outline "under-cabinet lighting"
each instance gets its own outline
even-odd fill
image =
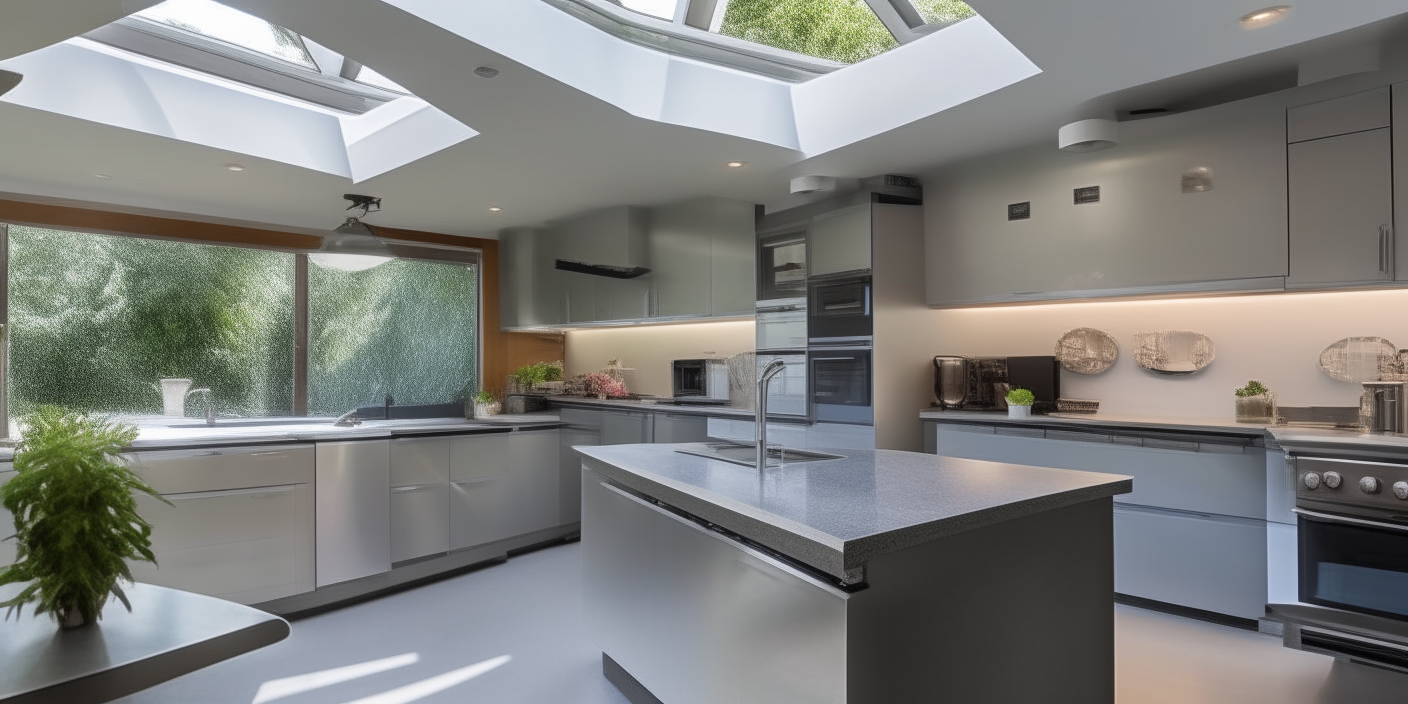
[[[1260,9],[1244,15],[1239,18],[1240,25],[1245,29],[1259,29],[1276,23],[1285,18],[1291,7],[1283,5]]]

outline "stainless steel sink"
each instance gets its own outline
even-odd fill
[[[176,429],[197,428],[223,428],[302,425],[332,425],[333,419],[329,418],[301,418],[265,419],[231,419],[217,420],[214,426],[201,421],[171,424],[165,427]]]
[[[756,467],[755,446],[750,444],[732,443],[709,443],[703,450],[685,449],[675,450],[679,453],[719,460],[748,467]],[[788,448],[768,448],[767,467],[775,467],[800,463],[829,460],[844,459],[846,456],[807,450]]]

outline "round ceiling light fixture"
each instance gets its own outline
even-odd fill
[[[479,66],[472,70],[474,74],[482,78],[492,78],[496,77],[501,73],[498,69],[488,66]]]
[[[748,162],[744,161],[730,161],[723,164],[727,168],[736,169],[741,168],[746,166]]]
[[[104,173],[94,173],[93,177],[102,180],[110,180],[114,177],[112,175]]]
[[[1096,118],[1074,122],[1061,127],[1058,133],[1058,148],[1062,151],[1078,153],[1097,151],[1110,148],[1117,144],[1118,123],[1112,120]]]
[[[231,172],[244,172],[247,168],[245,165],[231,162],[223,165],[224,169]]]
[[[1283,5],[1265,8],[1248,13],[1239,18],[1239,23],[1242,28],[1251,30],[1267,27],[1284,19],[1290,10],[1290,6]]]
[[[488,210],[489,212],[496,213],[502,212],[504,209],[500,206],[495,205],[489,207]]]

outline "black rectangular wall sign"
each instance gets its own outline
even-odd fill
[[[1074,189],[1074,204],[1078,205],[1083,204],[1094,204],[1100,202],[1100,186],[1092,186],[1082,187]]]
[[[1031,215],[1031,205],[1029,201],[1019,203],[1009,204],[1007,207],[1007,215],[1009,221],[1023,220],[1030,219]]]

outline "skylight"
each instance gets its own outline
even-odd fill
[[[898,42],[863,0],[729,0],[718,33],[781,49],[849,64],[869,58],[898,46]]]
[[[318,68],[298,34],[290,30],[210,0],[169,0],[137,13],[137,17],[198,34],[305,67],[316,72]]]
[[[406,94],[410,94],[409,90],[385,77],[381,74],[363,65],[358,71],[355,80],[361,83],[388,90]]]
[[[628,9],[665,20],[672,20],[680,0],[620,0],[620,4]]]
[[[938,23],[947,24],[971,17],[976,14],[972,8],[960,0],[912,0],[914,6],[926,24],[934,24]]]

